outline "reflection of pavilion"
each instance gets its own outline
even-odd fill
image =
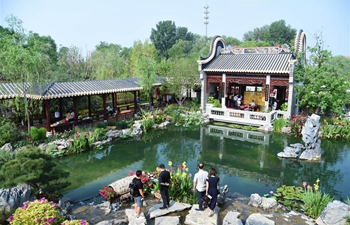
[[[237,177],[243,177],[249,180],[264,182],[275,185],[281,185],[284,179],[284,160],[280,160],[276,157],[271,160],[267,157],[269,148],[271,134],[267,133],[258,132],[213,125],[201,126],[201,140],[202,152],[201,156],[204,160],[210,158],[210,162],[205,163],[222,171],[229,175],[233,175]],[[214,140],[217,141],[216,148],[208,148],[208,145],[213,144],[213,140],[205,137],[207,135],[220,138]],[[242,145],[233,145],[238,142]]]

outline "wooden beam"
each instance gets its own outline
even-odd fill
[[[46,129],[49,133],[51,130],[50,122],[49,107],[49,100],[44,100],[44,104],[45,108],[44,108],[46,119]]]

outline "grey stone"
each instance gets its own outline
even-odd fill
[[[223,220],[223,225],[243,225],[242,221],[239,219],[238,218],[241,214],[241,213],[233,211],[229,211],[226,215]]]
[[[271,198],[262,197],[261,200],[262,198],[261,204],[260,206],[265,210],[273,209],[273,208],[277,207],[277,201],[275,199]]]
[[[299,143],[291,145],[291,147],[286,147],[283,152],[278,153],[277,155],[278,157],[289,158],[298,158],[298,157],[303,160],[319,160],[321,157],[321,141],[317,138],[319,137],[320,121],[319,122],[320,118],[317,114],[312,114],[307,120],[302,130],[302,139],[305,145],[299,144]]]
[[[112,139],[118,138],[120,134],[119,130],[108,130],[106,133],[107,137],[111,138]]]
[[[126,216],[128,217],[129,225],[142,225],[147,224],[147,222],[145,216],[143,212],[141,212],[140,217],[141,218],[136,218],[135,210],[133,209],[126,209],[125,212]]]
[[[0,150],[4,151],[13,152],[13,148],[11,144],[9,143],[7,143],[1,147]]]
[[[59,200],[58,205],[58,206],[64,214],[67,214],[72,208],[72,204],[70,203],[70,199],[65,197],[63,197]]]
[[[251,205],[255,207],[259,207],[260,203],[261,205],[262,200],[261,196],[259,194],[255,193],[253,194],[251,194],[249,203],[247,204],[250,205]]]
[[[128,128],[129,129],[125,129],[121,130],[121,132],[123,135],[127,135],[131,133],[130,129]]]
[[[171,213],[185,210],[191,208],[191,205],[189,204],[183,203],[179,203],[174,201],[170,201],[170,207],[167,209],[160,209],[158,208],[162,207],[162,203],[154,205],[154,206],[150,208],[149,213],[151,219],[157,217],[158,217]]]
[[[180,225],[180,217],[178,216],[165,216],[163,217],[159,217],[155,218],[155,222],[154,225],[165,225],[163,224],[170,225]]]
[[[291,134],[291,127],[282,127],[281,132],[284,134]]]
[[[9,209],[13,210],[23,205],[24,202],[31,200],[31,190],[29,185],[27,184],[21,184],[9,189],[0,189],[0,204],[1,209]]]
[[[102,221],[97,223],[96,225],[126,225],[129,223],[126,220],[122,219],[111,219],[113,220]]]
[[[251,214],[247,219],[245,225],[275,225],[275,222],[267,218],[263,215],[259,213],[253,213],[255,214]]]
[[[344,203],[337,200],[333,200],[335,201],[329,203],[323,211],[320,217],[316,219],[316,223],[319,225],[345,225],[347,220],[343,217],[350,216],[350,206]]]
[[[197,211],[194,209],[198,208],[198,204],[194,204],[188,214],[186,215],[185,224],[192,225],[199,225],[197,224],[206,225],[215,225],[218,223],[218,219],[219,207],[216,206],[214,210],[214,214],[210,217],[209,216],[209,208],[207,208],[203,211]]]

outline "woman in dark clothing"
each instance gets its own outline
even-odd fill
[[[209,176],[206,181],[206,194],[210,199],[209,210],[210,208],[209,216],[211,216],[214,214],[214,210],[216,205],[218,193],[218,189],[217,187],[220,180],[220,178],[218,177],[216,177],[216,170],[213,168],[211,168],[209,172]]]

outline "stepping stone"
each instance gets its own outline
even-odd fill
[[[127,224],[132,225],[146,225],[147,223],[145,216],[143,212],[140,213],[140,216],[143,216],[143,218],[136,218],[135,211],[134,209],[127,209],[126,208],[125,213],[128,218],[129,223]]]
[[[218,221],[218,212],[220,211],[219,207],[216,206],[214,210],[214,216],[213,214],[210,218],[208,215],[210,210],[211,209],[207,208],[203,211],[200,211],[194,210],[199,208],[199,206],[198,204],[194,204],[189,212],[190,213],[186,215],[185,224],[190,225],[199,225],[197,224],[206,225],[217,225]]]
[[[178,216],[166,216],[162,217],[159,217],[155,218],[155,225],[165,225],[163,224],[170,225],[180,225],[180,217]]]
[[[190,204],[183,203],[179,203],[174,201],[170,201],[170,207],[167,209],[158,209],[164,205],[162,203],[154,205],[149,211],[150,219],[151,219],[165,215],[170,213],[182,211],[186,209],[192,208]]]

